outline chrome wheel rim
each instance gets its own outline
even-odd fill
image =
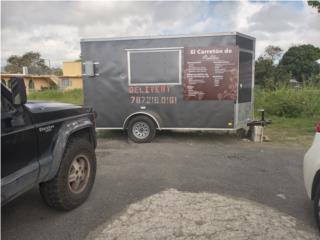
[[[135,123],[134,123],[132,128],[132,132],[134,136],[138,139],[144,139],[148,137],[150,133],[150,128],[148,124],[144,122],[140,121]]]
[[[69,190],[73,193],[81,193],[86,187],[88,183],[90,174],[90,165],[89,160],[87,156],[80,154],[82,155],[77,155],[73,160],[69,168],[68,175],[68,184]]]

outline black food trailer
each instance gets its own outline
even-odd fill
[[[97,123],[97,129],[119,129],[128,130],[129,137],[136,142],[149,142],[155,135],[156,129],[161,130],[235,130],[246,128],[248,123],[253,120],[253,104],[255,41],[253,37],[236,32],[195,35],[161,36],[143,37],[81,39],[81,54],[83,65],[84,95],[84,104],[92,106],[98,114]]]

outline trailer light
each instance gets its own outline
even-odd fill
[[[232,126],[234,124],[232,122],[228,122],[228,126]]]

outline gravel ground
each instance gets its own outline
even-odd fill
[[[105,226],[101,232],[94,234],[88,238],[97,240],[114,239],[120,240],[133,239],[222,239],[237,239],[241,240],[254,239],[292,240],[297,239],[306,240],[317,239],[316,235],[297,229],[295,218],[283,214],[269,207],[249,201],[241,199],[235,199],[229,196],[222,196],[217,194],[207,193],[192,193],[180,192],[174,189],[170,189],[156,194],[128,207],[126,211]]]
[[[99,139],[97,153],[97,178],[92,192],[88,200],[80,207],[70,212],[60,212],[49,208],[42,202],[37,187],[2,208],[2,221],[1,225],[2,239],[45,240],[78,240],[90,237],[105,237],[104,233],[121,238],[139,238],[138,232],[130,237],[131,231],[145,230],[150,227],[152,236],[169,236],[189,233],[188,237],[192,239],[192,230],[206,238],[205,228],[209,233],[234,238],[230,234],[240,233],[233,239],[243,239],[248,230],[270,234],[274,231],[285,233],[293,239],[316,239],[317,233],[313,217],[312,204],[307,197],[304,187],[302,172],[302,160],[306,149],[284,145],[278,146],[272,143],[257,144],[240,140],[233,136],[208,133],[183,133],[161,132],[153,142],[148,144],[136,144],[128,141],[123,133],[108,134],[108,138]],[[225,224],[213,220],[217,218],[222,220],[229,216],[239,216],[248,220],[243,223],[240,218]],[[140,212],[134,212],[135,208],[142,207],[149,203],[153,205]],[[123,231],[124,236],[107,230],[112,228]],[[226,202],[226,209],[214,208],[221,202]],[[135,218],[120,218],[128,215],[128,211],[133,211]],[[152,217],[139,222],[144,226],[138,227],[138,220],[148,216]],[[278,238],[259,234],[261,239]],[[240,231],[228,231],[228,226],[234,228]],[[224,234],[215,231],[220,226]],[[250,239],[259,239],[254,234]],[[159,219],[159,230],[155,228]],[[195,199],[195,204],[187,205]],[[267,223],[271,227],[267,228],[263,225]],[[194,218],[189,223],[187,218]],[[124,225],[120,226],[121,221]]]

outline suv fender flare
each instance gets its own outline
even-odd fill
[[[59,169],[65,149],[67,145],[69,137],[74,133],[80,130],[87,128],[91,129],[92,132],[89,134],[94,134],[94,127],[92,121],[88,118],[82,118],[78,119],[72,120],[63,124],[60,128],[57,134],[57,138],[56,138],[52,153],[52,158],[50,164],[42,164],[45,166],[41,166],[40,162],[40,179],[39,177],[40,182],[51,180],[57,173]]]

